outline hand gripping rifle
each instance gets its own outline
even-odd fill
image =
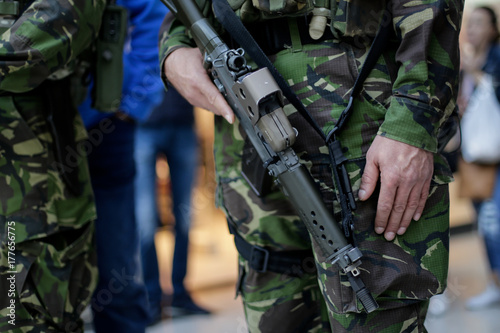
[[[284,100],[282,92],[267,67],[254,71],[246,63],[243,49],[231,49],[224,43],[206,18],[204,18],[194,0],[161,0],[189,29],[197,45],[204,54],[204,63],[214,83],[231,107],[270,175],[274,177],[284,193],[298,212],[309,232],[320,247],[328,261],[337,266],[346,274],[353,290],[368,314],[377,309],[378,305],[360,278],[361,251],[349,243],[331,213],[324,204],[313,178],[305,167],[299,163],[299,159],[292,148],[296,135],[283,110]]]

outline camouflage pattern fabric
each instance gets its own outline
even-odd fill
[[[86,160],[85,148],[82,144],[87,137],[82,121],[76,112],[65,126],[74,128],[74,145],[60,147],[61,157],[56,158],[54,129],[48,123],[49,106],[43,88],[45,80],[55,73],[63,74],[97,35],[105,1],[99,0],[87,1],[45,0],[33,2],[12,27],[1,36],[0,59],[0,238],[0,332],[84,332],[80,314],[88,303],[97,282],[96,256],[93,244],[95,209]],[[76,194],[71,191],[62,176],[63,172],[72,173],[80,185],[81,193]],[[73,112],[70,106],[62,112]]]
[[[253,6],[258,10],[263,11],[269,13],[281,13],[281,15],[285,14],[294,14],[302,12],[307,9],[310,10],[313,5],[313,1],[309,0],[289,0],[285,1],[279,0],[252,0]]]
[[[312,282],[316,273],[306,274],[300,278],[253,271],[245,260],[240,259],[240,287],[250,332],[279,332],[285,324],[289,332],[426,332],[423,326],[429,297],[443,292],[447,278],[449,231],[449,200],[447,183],[453,179],[447,163],[437,152],[437,137],[441,126],[455,108],[459,69],[458,40],[464,1],[433,0],[429,1],[400,1],[332,0],[332,31],[336,39],[315,44],[293,46],[271,57],[276,67],[326,133],[333,127],[341,112],[347,105],[349,93],[367,54],[370,42],[380,24],[393,24],[395,35],[365,82],[363,91],[354,101],[354,111],[340,136],[344,154],[349,160],[347,167],[356,197],[364,167],[366,152],[377,134],[434,152],[434,174],[426,207],[420,220],[412,222],[407,232],[389,242],[373,231],[377,194],[365,202],[359,202],[355,215],[355,242],[364,254],[361,277],[380,305],[380,309],[369,315],[365,314],[353,294],[345,277],[324,261],[293,209],[278,190],[262,198],[257,198],[241,176],[241,158],[245,135],[237,123],[230,125],[222,119],[216,117],[215,152],[218,187],[218,203],[241,235],[250,243],[276,251],[314,248],[318,284]],[[286,106],[286,111],[292,124],[299,133],[294,149],[320,186],[324,201],[339,217],[340,209],[336,199],[327,149],[323,141],[292,107]],[[181,23],[175,22],[164,36],[161,60],[178,47],[193,46]],[[391,10],[393,20],[384,23],[385,10]],[[323,297],[318,300],[318,289]]]

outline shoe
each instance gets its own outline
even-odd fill
[[[88,305],[84,310],[81,315],[81,319],[83,320],[84,325],[84,329],[85,331],[89,330],[93,330],[93,318],[92,311],[90,305]]]
[[[466,308],[469,310],[477,310],[485,308],[496,304],[500,304],[500,289],[497,285],[492,282],[490,282],[482,293],[469,299],[466,303]]]
[[[434,317],[438,317],[443,315],[449,308],[452,302],[452,301],[448,296],[446,292],[444,293],[439,295],[431,296],[428,311],[428,315]]]
[[[148,322],[147,327],[155,326],[156,325],[163,321],[171,319],[172,317],[169,310],[167,309],[162,308],[160,313],[157,313],[157,314],[150,317],[150,321]]]
[[[175,317],[189,315],[205,315],[210,314],[209,310],[205,309],[194,303],[194,302],[189,295],[184,295],[180,296],[174,296],[172,302],[171,313],[172,317]]]
[[[165,320],[171,319],[172,317],[170,313],[170,309],[173,297],[172,294],[162,293],[161,297],[160,302],[156,307],[150,304],[149,315],[150,319],[147,327],[153,326]]]

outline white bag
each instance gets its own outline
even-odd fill
[[[478,86],[475,90],[462,117],[461,124],[462,139],[461,148],[463,159],[470,163],[496,164],[500,162],[500,104],[495,93],[490,75],[484,75]]]

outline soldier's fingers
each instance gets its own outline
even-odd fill
[[[397,188],[396,193],[394,201],[387,225],[384,234],[386,240],[391,241],[395,238],[396,233],[399,229],[402,221],[404,217],[410,197],[411,189],[404,185],[404,183]],[[418,201],[415,201],[414,209],[416,208]]]
[[[377,211],[375,219],[375,232],[379,234],[383,234],[386,229],[389,218],[393,209],[394,200],[395,200],[397,186],[392,186],[386,182],[382,178],[381,184],[380,193],[377,205]]]
[[[430,187],[430,179],[429,181],[425,183],[422,189],[418,206],[413,217],[413,220],[417,221],[421,218],[427,199],[429,195]]]
[[[221,115],[225,117],[228,122],[233,123],[234,119],[234,114],[222,95],[209,77],[203,65],[203,57],[198,48],[179,48],[170,54],[165,61],[164,66],[164,72],[169,81],[185,99],[193,105],[210,111],[217,115]]]
[[[407,230],[418,207],[420,202],[421,196],[422,187],[417,185],[412,189],[412,190],[408,199],[407,205],[399,226],[396,233],[399,235],[403,235]]]
[[[380,171],[378,167],[373,160],[367,156],[365,168],[362,177],[360,187],[358,193],[358,198],[362,201],[367,200],[373,193],[376,187],[379,177]]]
[[[208,89],[204,91],[206,97],[209,104],[210,109],[214,114],[223,116],[231,125],[234,121],[234,114],[232,110],[226,101],[223,96],[213,84],[212,85],[213,89]]]

